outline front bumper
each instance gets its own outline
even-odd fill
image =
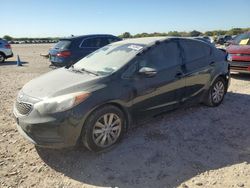
[[[1,50],[5,55],[6,59],[7,58],[13,57],[13,54],[12,49],[6,48],[1,48]]]
[[[6,58],[10,58],[14,56],[13,53],[11,54],[6,56]]]
[[[34,109],[28,116],[24,116],[18,113],[14,106],[13,114],[14,112],[15,119],[17,123],[17,129],[21,135],[25,137],[29,141],[34,144],[38,146],[50,148],[61,148],[72,147],[76,145],[80,136],[83,123],[81,119],[75,117],[77,116],[72,115],[73,111],[69,111],[65,112],[52,116],[40,116]]]
[[[250,73],[250,62],[238,61],[231,61],[230,64],[230,70],[233,72],[239,72],[246,73]]]

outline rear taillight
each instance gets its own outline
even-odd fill
[[[6,48],[11,49],[11,45],[10,44],[6,44],[5,47]]]
[[[68,57],[72,54],[71,53],[70,51],[61,51],[63,52],[58,52],[56,55],[56,56],[61,57]]]

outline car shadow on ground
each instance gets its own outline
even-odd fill
[[[228,93],[222,105],[216,108],[211,108],[200,105],[188,108],[176,110],[153,119],[143,125],[133,129],[128,132],[122,142],[110,150],[102,153],[96,153],[90,152],[85,149],[65,150],[54,150],[37,148],[37,152],[45,163],[57,171],[62,173],[71,178],[83,183],[97,186],[108,187],[117,187],[121,188],[126,187],[175,187],[179,185],[183,182],[205,171],[217,169],[244,162],[249,162],[250,158],[250,129],[249,125],[250,119],[249,113],[250,109],[250,95],[237,93]]]
[[[237,80],[241,80],[250,81],[250,73],[231,73],[231,77]]]
[[[5,61],[4,63],[0,63],[0,66],[12,65],[16,65],[17,67],[17,61]],[[26,65],[24,64],[28,64],[28,62],[22,61],[21,64]]]

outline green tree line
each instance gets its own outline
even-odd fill
[[[26,37],[18,38],[12,37],[8,35],[4,35],[6,36],[3,36],[3,40],[4,39],[8,41],[28,41],[41,40],[45,41],[46,39],[46,41],[51,40],[57,40],[60,38],[58,37],[51,37],[37,38],[30,38]]]
[[[124,32],[123,34],[119,35],[119,37],[124,38],[137,38],[144,37],[163,36],[168,36],[185,37],[189,37],[206,36],[210,36],[229,35],[237,35],[245,32],[250,31],[250,28],[233,28],[229,30],[217,30],[202,32],[195,30],[194,30],[190,32],[186,32],[172,31],[160,33],[159,32],[149,33],[143,32],[145,33],[140,33],[133,35],[129,32]],[[8,35],[4,35],[3,38],[9,41],[25,41],[44,40],[56,40],[56,42],[59,38],[60,37],[55,37],[35,38],[30,38],[26,37],[18,38],[12,37]]]
[[[185,32],[171,31],[164,33],[165,32],[161,33],[156,32],[152,33],[141,33],[133,35],[128,32],[122,33],[124,34],[119,35],[119,37],[124,38],[136,38],[145,37],[164,36],[168,36],[185,37],[189,37],[206,36],[210,36],[229,35],[237,35],[245,32],[250,31],[250,28],[233,28],[229,30],[217,30],[202,32],[195,30],[194,30],[190,32]]]

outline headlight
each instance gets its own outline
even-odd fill
[[[227,60],[231,62],[232,60],[232,55],[230,54],[227,55]]]
[[[56,97],[52,98],[49,98],[35,104],[34,107],[37,110],[42,114],[48,114],[65,111],[77,105],[87,99],[90,94],[91,93],[85,92],[80,92],[76,93],[73,93]]]

